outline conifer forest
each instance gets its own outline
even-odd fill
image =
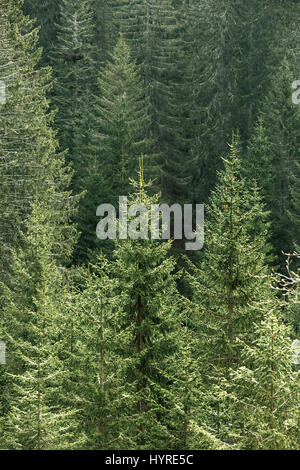
[[[296,0],[0,0],[0,447],[6,450],[300,450],[300,2]]]

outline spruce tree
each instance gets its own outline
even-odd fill
[[[290,184],[291,203],[291,207],[289,213],[289,217],[291,225],[291,246],[299,251],[300,247],[300,196],[299,192],[300,178],[300,163],[296,160],[295,165],[294,172],[291,177]]]
[[[101,252],[93,265],[89,265],[87,269],[81,269],[78,286],[73,284],[70,309],[72,317],[72,340],[69,344],[67,356],[72,382],[70,390],[71,394],[80,409],[79,419],[85,436],[84,449],[118,449],[118,423],[121,418],[118,414],[119,410],[116,404],[120,401],[125,386],[120,379],[118,372],[121,366],[116,357],[113,346],[116,342],[115,331],[114,306],[112,302],[112,293],[114,281],[109,275],[109,265]],[[69,327],[65,325],[66,333]]]
[[[206,239],[203,257],[197,277],[198,293],[201,305],[203,300],[208,309],[210,321],[206,324],[212,328],[212,336],[210,340],[216,346],[211,349],[216,356],[221,355],[222,364],[234,364],[238,359],[234,351],[234,338],[241,333],[250,334],[252,321],[256,318],[255,310],[251,321],[251,303],[262,297],[263,281],[257,278],[258,274],[266,273],[267,228],[266,215],[256,187],[252,186],[252,194],[248,189],[241,175],[241,161],[236,144],[232,142],[229,159],[223,159],[225,168],[219,175],[219,181],[213,193],[207,210]],[[256,225],[257,231],[252,228]]]
[[[51,223],[56,226],[58,242],[55,249],[56,256],[69,256],[74,237],[73,229],[69,224],[69,219],[74,210],[74,202],[68,190],[72,173],[65,167],[64,156],[57,153],[57,142],[51,126],[54,114],[49,113],[49,104],[45,94],[51,86],[51,76],[49,68],[38,68],[41,51],[37,47],[37,30],[30,19],[21,12],[22,1],[1,0],[1,48],[0,57],[1,71],[0,76],[5,88],[5,100],[0,103],[1,120],[0,165],[1,185],[0,204],[2,217],[1,222],[0,248],[1,252],[1,278],[6,278],[10,263],[9,251],[19,243],[19,227],[25,229],[24,222],[30,211],[31,203],[37,193],[41,198],[48,197],[48,203],[56,209],[51,212]]]
[[[198,193],[198,199],[206,202],[216,181],[216,170],[220,169],[219,155],[224,155],[227,150],[227,143],[230,142],[232,129],[240,131],[243,149],[252,134],[262,101],[270,89],[272,78],[276,73],[286,53],[286,47],[294,47],[295,19],[299,13],[298,6],[291,0],[284,4],[279,0],[264,1],[252,0],[246,3],[242,0],[234,0],[229,2],[225,0],[193,0],[186,3],[185,7],[187,20],[185,30],[189,63],[186,68],[186,89],[190,88],[191,109],[190,113],[192,133],[194,137],[192,145],[192,152],[196,161],[193,174],[193,190]]]
[[[54,242],[56,234],[55,227],[51,225],[49,216],[52,209],[45,203],[35,200],[30,217],[27,222],[27,230],[23,237],[23,247],[13,251],[12,271],[8,285],[2,285],[6,298],[6,302],[1,314],[1,335],[6,341],[8,354],[5,369],[4,397],[9,392],[9,405],[3,426],[3,439],[5,448],[29,450],[75,448],[80,442],[80,432],[75,422],[76,406],[69,409],[64,406],[64,399],[62,386],[64,377],[69,374],[59,357],[60,341],[60,326],[62,322],[62,306],[64,302],[64,292],[61,275],[53,255]]]
[[[101,64],[101,67],[103,67],[118,39],[119,33],[120,32],[114,20],[115,15],[117,14],[117,10],[114,9],[115,5],[115,0],[90,0],[91,10],[93,11],[94,23],[95,27],[94,44],[97,45],[96,56],[97,64]],[[117,2],[120,6],[120,0]]]
[[[57,142],[51,126],[53,115],[49,113],[49,104],[45,94],[51,88],[51,76],[49,68],[37,68],[41,52],[37,47],[37,30],[30,19],[24,16],[21,10],[22,1],[11,2],[2,0],[1,5],[0,39],[1,43],[0,61],[1,65],[1,132],[2,138],[0,144],[1,164],[0,162],[1,186],[0,204],[2,216],[0,242],[1,264],[1,294],[0,309],[6,309],[9,296],[4,293],[15,288],[12,271],[12,250],[21,249],[24,243],[24,235],[27,230],[27,219],[30,215],[32,201],[38,196],[40,204],[47,208],[47,221],[55,234],[51,248],[52,256],[62,262],[69,258],[76,235],[74,229],[70,223],[70,217],[74,210],[74,199],[68,189],[72,173],[64,166],[64,156],[57,153]],[[1,414],[7,415],[11,400],[11,384],[6,374],[1,383],[4,388]],[[21,299],[16,308],[22,309]]]
[[[241,174],[241,161],[237,144],[233,141],[228,159],[223,159],[225,168],[219,175],[219,181],[212,195],[207,211],[207,220],[205,228],[205,247],[200,267],[196,269],[193,281],[195,300],[199,307],[198,331],[200,332],[199,347],[199,357],[203,357],[200,371],[211,390],[210,401],[211,427],[215,432],[215,437],[226,442],[227,426],[230,421],[225,403],[219,402],[222,395],[222,379],[228,375],[229,368],[236,368],[240,363],[240,350],[237,338],[250,339],[254,333],[254,322],[262,316],[262,306],[269,297],[266,276],[267,272],[266,257],[268,248],[266,212],[260,199],[258,190],[254,185],[250,192]]]
[[[291,84],[293,83],[296,71],[293,61],[285,59],[273,80],[272,87],[263,102],[260,119],[250,143],[248,151],[245,155],[245,162],[244,166],[246,175],[250,180],[255,178],[261,189],[267,208],[271,213],[270,217],[271,225],[271,239],[277,259],[283,269],[284,261],[281,252],[293,251],[298,229],[297,224],[297,193],[295,185],[297,181],[297,165],[300,144],[299,137],[299,107],[293,104]]]
[[[130,50],[121,34],[104,70],[100,72],[99,83],[99,94],[95,97],[94,120],[92,142],[89,148],[90,155],[84,185],[86,194],[81,204],[79,216],[79,224],[82,234],[79,249],[85,257],[88,250],[92,251],[97,244],[95,231],[96,223],[96,208],[103,203],[109,203],[117,207],[119,196],[126,196],[131,190],[129,179],[136,177],[138,166],[138,159],[143,153],[145,164],[145,171],[148,175],[154,172],[155,160],[152,150],[153,142],[150,131],[150,121],[148,113],[149,103],[145,95],[145,90],[142,85],[138,69],[130,56]]]
[[[209,448],[206,434],[202,434],[202,430],[206,428],[207,418],[207,407],[209,392],[199,371],[203,358],[199,356],[199,341],[198,332],[195,326],[195,321],[198,311],[194,303],[182,296],[180,306],[182,311],[181,316],[182,325],[180,338],[178,338],[179,353],[177,359],[170,364],[172,372],[173,383],[171,391],[175,399],[176,407],[173,418],[176,440],[176,449],[202,449]]]
[[[230,391],[234,420],[239,448],[255,450],[267,449],[278,450],[299,448],[299,372],[293,371],[291,348],[291,341],[289,337],[289,330],[283,321],[282,316],[275,305],[271,310],[267,310],[262,320],[255,325],[255,332],[254,339],[249,343],[242,343],[241,357],[243,365],[231,374]]]
[[[184,114],[182,108],[184,100],[182,86],[184,62],[183,57],[183,45],[181,39],[179,20],[179,14],[169,0],[158,1],[140,0],[136,1],[125,0],[115,5],[115,21],[124,35],[129,44],[133,56],[140,67],[150,105],[149,112],[151,119],[151,129],[153,136],[156,140],[156,151],[160,156],[160,188],[164,199],[172,202],[190,200],[191,163],[189,159],[189,154],[185,151],[187,144],[184,139],[185,135],[183,131]]]
[[[59,14],[59,0],[53,0],[50,2],[47,0],[24,0],[23,10],[25,14],[36,20],[36,23],[39,28],[39,43],[43,50],[43,62],[47,65],[49,65],[49,52],[54,45],[55,39],[57,32],[57,25]]]
[[[300,303],[299,298],[300,276],[300,270],[299,266],[300,262],[300,255],[297,251],[286,256],[286,270],[282,273],[277,275],[276,279],[279,293],[283,303],[282,307],[285,313],[285,318],[291,329],[292,335],[294,339],[298,339],[300,331]]]
[[[197,346],[194,333],[189,326],[190,310],[186,312],[186,322],[184,326],[184,302],[177,296],[176,315],[181,317],[168,326],[168,318],[164,321],[155,320],[155,328],[163,327],[173,329],[167,333],[162,331],[168,344],[166,348],[159,342],[164,341],[157,332],[152,332],[150,315],[142,321],[148,333],[139,340],[139,336],[134,334],[134,327],[139,319],[133,317],[132,310],[124,331],[125,315],[129,316],[129,311],[123,311],[123,299],[128,306],[128,297],[134,295],[131,289],[127,296],[120,287],[119,270],[119,260],[109,268],[102,253],[96,265],[91,265],[87,271],[77,299],[73,298],[73,308],[78,320],[77,346],[76,350],[77,364],[74,370],[77,384],[76,401],[80,407],[80,421],[86,437],[85,449],[125,449],[150,448],[152,443],[160,448],[184,449],[197,448],[199,441],[194,430],[194,420],[203,418],[204,407],[199,406],[198,400],[206,394],[203,387],[198,391],[200,384],[193,352]],[[153,301],[156,310],[162,302],[154,289],[145,309],[150,309]],[[142,355],[143,366],[140,370],[138,356]],[[156,359],[159,352],[163,353],[161,359]],[[177,344],[172,348],[171,339]],[[173,323],[177,323],[177,332]],[[167,268],[160,268],[163,272]]]
[[[112,267],[116,283],[114,319],[115,323],[115,351],[118,364],[121,364],[121,374],[124,385],[124,391],[118,404],[120,408],[119,433],[118,441],[122,449],[164,449],[175,448],[178,443],[178,426],[180,409],[177,405],[173,390],[176,378],[172,373],[180,355],[181,318],[179,298],[173,273],[175,262],[169,256],[170,242],[163,243],[158,240],[150,240],[140,225],[140,236],[136,239],[116,240],[115,261]],[[129,206],[135,203],[144,204],[149,211],[152,203],[157,202],[157,197],[150,199],[145,190],[142,178],[136,192],[129,202]],[[130,223],[135,223],[130,217]]]
[[[93,16],[88,1],[70,0],[62,0],[60,7],[60,15],[57,30],[56,40],[51,53],[51,63],[56,81],[52,92],[52,103],[58,110],[55,121],[61,149],[68,149],[68,161],[72,162],[75,172],[73,180],[73,187],[77,193],[82,189],[82,175],[87,163],[87,151],[91,127],[91,121],[90,110],[93,99],[92,94],[95,90],[95,53]]]
[[[244,162],[243,166],[246,179],[251,183],[254,179],[261,190],[262,195],[266,204],[270,206],[272,200],[275,175],[273,171],[270,171],[274,157],[271,146],[262,117],[260,117],[255,128],[253,135],[249,143],[248,150],[244,158]]]

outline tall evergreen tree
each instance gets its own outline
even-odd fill
[[[292,334],[294,339],[299,338],[300,328],[300,301],[299,297],[300,277],[300,270],[299,266],[300,262],[300,253],[295,252],[286,256],[286,269],[283,274],[279,274],[277,278],[277,288],[280,292],[283,303],[282,307],[286,315],[286,320],[291,328]]]
[[[2,0],[1,5],[1,47],[0,60],[2,93],[1,98],[1,141],[0,146],[1,162],[0,166],[1,182],[1,209],[2,215],[0,240],[1,260],[1,297],[0,306],[2,310],[12,307],[12,297],[17,289],[13,276],[14,272],[23,286],[23,294],[14,298],[16,311],[29,308],[27,298],[32,295],[31,287],[27,282],[29,274],[25,276],[25,268],[16,274],[16,267],[12,262],[12,250],[21,249],[25,242],[27,227],[27,219],[30,215],[32,201],[38,197],[40,207],[45,209],[48,225],[56,234],[52,241],[50,251],[52,257],[61,261],[70,256],[75,237],[75,230],[70,224],[70,216],[74,211],[74,200],[68,190],[72,173],[64,166],[64,156],[57,154],[57,143],[51,125],[54,115],[49,113],[49,104],[45,94],[51,87],[51,77],[49,68],[37,68],[40,57],[40,51],[37,47],[37,29],[33,28],[32,21],[21,12],[22,1],[13,2]],[[6,375],[2,383],[5,391],[3,412],[7,415],[13,394],[10,383]],[[26,264],[35,263],[27,257]],[[20,343],[25,339],[20,336]],[[14,369],[10,373],[19,372]],[[13,322],[9,325],[13,329]],[[22,278],[23,273],[26,279]]]
[[[241,333],[250,334],[251,326],[256,314],[255,309],[252,311],[253,317],[251,321],[251,303],[255,304],[257,300],[263,298],[263,292],[264,281],[257,277],[259,273],[266,273],[267,230],[266,213],[259,196],[258,189],[254,186],[251,193],[246,186],[245,181],[241,175],[241,161],[236,144],[232,143],[229,158],[224,160],[225,169],[219,173],[219,181],[213,193],[207,210],[206,239],[205,249],[200,269],[197,276],[198,282],[200,305],[204,302],[210,312],[207,326],[212,328],[212,335],[208,343],[215,343],[212,349],[214,357],[217,350],[221,357],[222,363],[228,365],[233,364],[238,360],[234,344],[235,337]],[[257,233],[252,229],[255,224],[257,228]]]
[[[51,53],[51,62],[56,80],[52,95],[53,104],[58,108],[55,121],[58,133],[61,149],[68,149],[68,160],[74,165],[75,175],[73,179],[73,186],[78,193],[82,188],[81,175],[87,163],[87,149],[91,128],[90,110],[92,102],[92,94],[95,89],[95,53],[93,16],[88,1],[70,0],[62,0],[60,7],[60,16],[57,28],[58,28],[55,44]]]
[[[104,65],[117,41],[120,32],[114,20],[114,18],[117,12],[115,8],[115,0],[90,0],[91,8],[93,12],[95,28],[95,38],[94,42],[97,47],[96,53],[97,59],[97,64]],[[120,6],[120,1],[117,2]]]
[[[289,331],[282,319],[279,311],[273,308],[265,314],[262,320],[255,325],[255,337],[250,344],[243,343],[241,354],[244,365],[232,373],[230,388],[232,390],[233,412],[235,419],[234,425],[237,429],[239,448],[256,450],[261,449],[299,449],[299,372],[293,371],[291,348],[291,341],[289,337]]]
[[[200,200],[207,201],[216,179],[216,172],[220,167],[219,155],[225,154],[227,145],[231,138],[232,129],[240,131],[243,148],[251,136],[257,119],[261,102],[271,86],[271,80],[286,53],[286,47],[294,40],[291,25],[296,14],[294,1],[287,2],[283,5],[280,0],[272,0],[268,2],[253,0],[246,3],[242,0],[236,0],[229,2],[225,0],[192,0],[186,4],[187,15],[186,36],[187,36],[189,64],[186,68],[187,77],[186,84],[190,83],[191,117],[193,124],[194,141],[192,145],[192,152],[197,162],[194,168],[194,191],[199,193]]]
[[[129,48],[121,35],[105,68],[100,74],[99,83],[99,95],[95,97],[96,101],[95,107],[92,143],[89,149],[90,154],[84,186],[87,192],[81,206],[79,224],[82,234],[79,250],[86,255],[88,249],[92,250],[97,243],[95,231],[96,223],[96,210],[99,204],[109,203],[117,207],[119,196],[125,196],[132,190],[128,179],[136,177],[138,166],[138,158],[144,154],[145,170],[148,175],[152,173],[155,162],[154,156],[152,152],[153,142],[150,131],[150,119],[148,114],[149,104],[139,75],[139,71],[131,57]]]
[[[299,449],[299,318],[299,176],[299,108],[292,96],[298,76],[300,3],[291,0],[61,0],[0,0],[0,208],[2,217],[0,225],[0,448],[7,449],[248,449]],[[205,250],[179,257],[184,241],[169,242],[153,239],[153,205],[160,202],[205,203],[212,194],[205,219]],[[110,203],[117,207],[121,195],[127,196],[127,206],[110,208],[97,227],[97,236],[107,228],[107,240],[97,239],[95,231],[101,203]],[[144,183],[142,158],[139,183],[133,181],[143,154],[146,177],[155,178],[155,187]],[[69,219],[77,221],[82,235],[74,255],[76,232]],[[223,159],[234,128],[240,138],[231,144],[229,157]],[[76,199],[69,189],[82,194],[79,215],[75,214]],[[268,274],[269,263],[280,267],[281,273]],[[51,69],[38,63],[53,65],[55,80],[53,90]],[[65,160],[74,167],[74,177]],[[76,265],[89,260],[88,267]],[[73,265],[65,265],[72,255]],[[49,113],[50,97],[54,106]],[[153,197],[158,185],[161,192]]]
[[[274,78],[270,92],[265,98],[262,108],[262,117],[251,140],[248,151],[245,157],[245,173],[250,180],[255,178],[262,190],[262,194],[268,209],[271,213],[271,240],[278,259],[284,267],[284,261],[281,255],[282,251],[288,252],[294,249],[293,245],[297,232],[297,220],[292,218],[296,208],[297,193],[295,186],[297,179],[297,162],[299,158],[300,143],[299,138],[299,120],[300,116],[299,109],[292,101],[292,92],[291,85],[294,80],[296,70],[291,62],[285,60]],[[293,207],[291,203],[292,197],[292,190],[295,202]]]
[[[63,407],[63,377],[69,373],[59,359],[59,328],[62,322],[61,307],[64,297],[61,275],[53,257],[54,242],[56,234],[55,227],[51,225],[50,213],[53,209],[46,204],[36,200],[27,223],[27,231],[23,238],[23,247],[13,252],[12,272],[8,285],[2,286],[7,300],[1,316],[1,336],[5,339],[8,351],[5,375],[4,395],[9,391],[9,408],[4,419],[3,438],[5,449],[59,449],[75,447],[80,441],[80,431],[76,428],[74,418],[76,407],[71,410]]]
[[[113,270],[116,283],[115,298],[116,354],[119,364],[122,364],[122,376],[125,384],[123,398],[119,403],[121,417],[119,435],[119,442],[124,449],[176,448],[178,433],[178,417],[180,410],[172,389],[176,379],[172,373],[180,355],[181,318],[178,293],[173,272],[175,264],[173,259],[169,257],[170,242],[164,243],[157,240],[148,239],[148,228],[145,232],[142,227],[137,227],[137,239],[120,240],[116,242],[115,259]],[[129,204],[144,204],[149,211],[156,198],[148,198],[142,179],[136,193]],[[130,217],[130,223],[136,224],[135,219]]]
[[[122,381],[118,372],[122,365],[116,358],[114,344],[116,343],[115,330],[114,305],[112,299],[114,281],[109,275],[109,265],[101,252],[95,264],[80,272],[78,287],[72,288],[69,310],[72,316],[72,335],[69,334],[68,360],[72,382],[70,389],[71,395],[71,400],[74,399],[80,409],[79,419],[85,435],[84,449],[118,449],[118,439],[119,421],[123,418],[118,414],[119,410],[118,404],[126,386]],[[65,325],[67,331],[69,326]]]
[[[294,173],[291,177],[290,185],[291,203],[291,207],[289,212],[289,216],[291,223],[291,245],[299,251],[300,247],[300,196],[299,192],[300,182],[300,162],[297,160],[295,163]]]
[[[209,387],[213,387],[215,398],[211,397],[211,425],[219,439],[226,441],[227,425],[230,419],[225,404],[222,412],[220,397],[222,393],[221,380],[228,375],[229,368],[236,368],[240,363],[240,349],[236,338],[251,338],[254,333],[254,322],[262,316],[264,302],[271,296],[268,288],[266,258],[268,248],[266,215],[256,187],[250,191],[241,175],[241,162],[237,145],[232,143],[229,158],[224,160],[225,168],[219,175],[219,182],[214,190],[208,207],[205,234],[205,249],[200,268],[196,269],[196,273],[193,282],[195,290],[195,299],[199,306],[200,313],[197,327],[201,333],[198,353],[204,357],[200,371]]]
[[[191,177],[189,154],[184,154],[185,146],[181,129],[183,120],[182,106],[183,100],[180,94],[182,90],[179,86],[182,82],[183,55],[178,16],[176,10],[169,0],[158,1],[140,0],[136,1],[126,0],[120,4],[116,4],[115,9],[119,10],[115,20],[129,43],[132,53],[141,69],[142,76],[145,84],[145,91],[148,96],[150,104],[149,112],[151,119],[151,129],[156,142],[156,152],[160,154],[160,182],[163,199],[185,201],[190,199],[189,184]]]
[[[47,0],[24,0],[23,10],[25,14],[30,16],[32,19],[36,19],[37,26],[39,26],[39,43],[43,49],[43,62],[47,65],[49,65],[49,53],[52,48],[54,44],[57,31],[57,25],[59,14],[59,0],[53,0],[50,2]]]
[[[0,154],[1,195],[0,193],[1,221],[0,248],[1,252],[1,278],[6,278],[10,262],[9,252],[11,247],[15,247],[18,242],[19,227],[24,228],[24,222],[30,210],[30,205],[36,194],[49,199],[48,203],[56,209],[50,213],[51,223],[56,226],[58,243],[54,249],[57,256],[69,255],[73,237],[72,230],[68,222],[69,217],[73,211],[73,203],[71,195],[67,190],[70,183],[71,173],[64,165],[64,156],[57,154],[57,142],[53,131],[50,126],[53,120],[53,114],[49,113],[49,105],[46,94],[51,84],[51,77],[49,68],[37,68],[40,57],[40,50],[36,47],[38,30],[33,28],[32,23],[21,11],[22,1],[1,0],[1,27],[0,78],[4,85],[5,99],[0,103],[1,112],[0,133],[1,131]]]

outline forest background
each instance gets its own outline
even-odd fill
[[[0,0],[0,210],[1,214],[0,319],[0,448],[7,449],[299,449],[299,348],[300,312],[299,301],[300,161],[300,107],[295,101],[295,81],[300,80],[300,3],[291,0]],[[100,240],[96,237],[97,205],[108,202],[116,206],[121,195],[127,195],[130,203],[205,204],[205,247],[199,252],[185,252],[183,240]]]

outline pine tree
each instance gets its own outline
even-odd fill
[[[96,99],[94,118],[94,129],[86,178],[84,184],[86,194],[81,206],[79,216],[79,227],[83,231],[79,248],[85,256],[89,248],[91,252],[97,244],[95,231],[96,223],[96,210],[99,204],[108,203],[117,206],[119,196],[126,196],[131,190],[129,178],[135,178],[138,167],[138,159],[143,153],[145,164],[145,171],[151,174],[155,165],[154,157],[152,152],[153,140],[150,135],[150,121],[148,113],[149,104],[139,76],[139,70],[130,56],[129,48],[121,35],[105,68],[100,74],[99,83],[99,93]]]
[[[75,447],[80,441],[80,433],[75,421],[76,407],[69,409],[63,406],[62,384],[64,376],[68,374],[59,358],[61,313],[61,305],[64,301],[61,275],[53,256],[54,240],[56,235],[54,226],[49,223],[51,208],[44,203],[36,200],[33,205],[32,212],[27,223],[27,231],[23,238],[23,247],[13,252],[12,272],[8,285],[2,286],[6,297],[6,303],[1,316],[1,333],[7,344],[8,356],[5,368],[6,387],[4,387],[4,396],[9,386],[9,408],[4,419],[3,432],[4,447],[10,449],[59,449]]]

